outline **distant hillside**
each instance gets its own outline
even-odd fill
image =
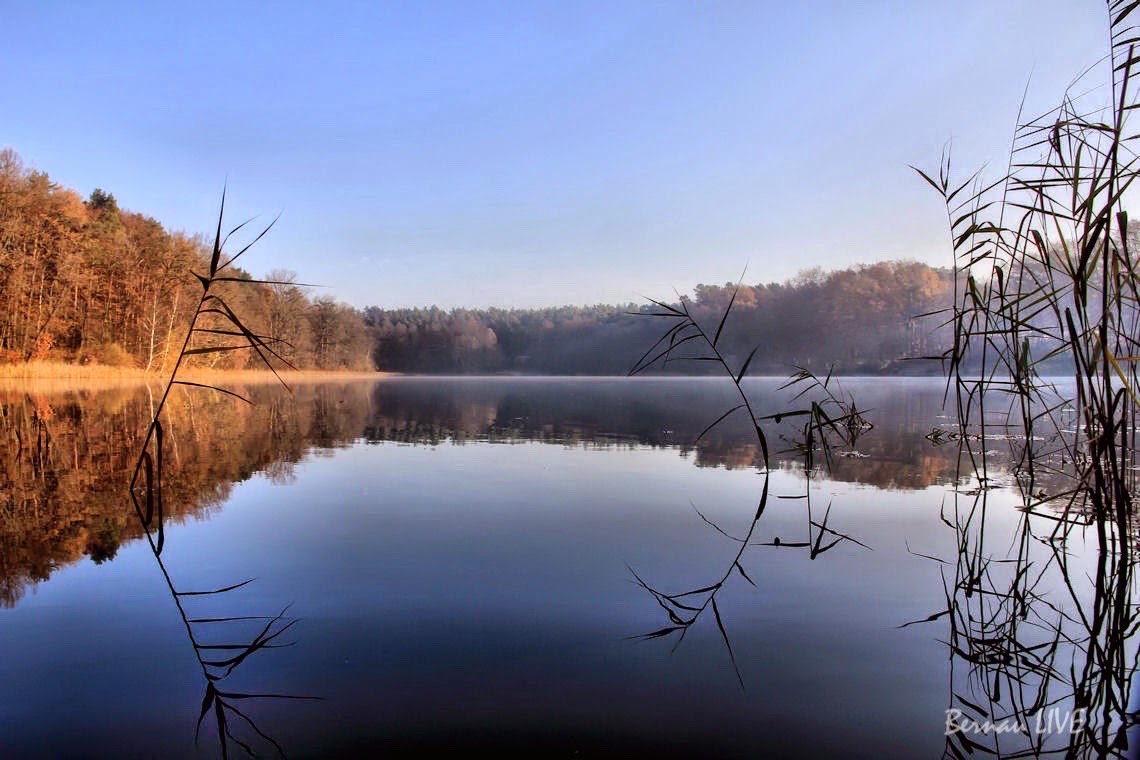
[[[914,262],[900,261],[857,266],[833,272],[807,271],[789,282],[741,286],[720,345],[739,362],[757,345],[762,346],[749,370],[754,374],[785,374],[796,365],[823,372],[832,366],[840,373],[927,373],[939,371],[937,362],[904,362],[904,358],[939,354],[951,341],[951,332],[930,312],[950,307],[953,295],[952,272]],[[399,309],[365,308],[363,317],[375,334],[374,361],[379,368],[398,372],[455,373],[624,374],[668,326],[664,321],[643,315],[654,308],[632,304],[625,306],[562,307],[542,309]],[[687,300],[694,315],[715,329],[736,287],[730,283],[723,286],[699,285]],[[678,373],[700,372],[700,365],[686,362],[673,365]]]

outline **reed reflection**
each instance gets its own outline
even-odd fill
[[[999,488],[978,479],[972,488],[959,489],[943,511],[942,521],[955,535],[956,555],[948,559],[922,554],[942,566],[944,606],[925,619],[905,624],[944,622],[951,667],[944,756],[957,758],[980,754],[996,756],[1134,757],[1140,713],[1130,704],[1137,667],[1140,609],[1135,601],[1137,532],[1116,533],[1114,521],[1098,525],[1094,514],[1068,491],[1049,498],[1037,479],[1018,478],[1023,488]],[[994,516],[1017,506],[1020,515],[1013,530],[1002,528]],[[962,447],[976,446],[982,439],[964,436]],[[980,455],[965,453],[964,461],[980,462]]]
[[[211,716],[221,757],[229,757],[231,744],[254,756],[254,743],[263,742],[284,758],[284,748],[240,706],[247,700],[312,700],[318,697],[244,690],[229,685],[239,667],[255,654],[293,645],[280,638],[298,622],[286,616],[288,607],[273,615],[210,614],[204,611],[210,601],[224,610],[234,609],[235,601],[230,597],[256,580],[251,578],[223,587],[205,590],[187,590],[176,583],[163,557],[166,540],[163,490],[166,444],[162,412],[164,403],[156,406],[135,468],[130,490],[130,496],[139,525],[179,615],[201,672],[205,689],[195,730],[195,741],[197,745],[204,721]]]
[[[802,370],[779,388],[796,390],[791,400],[800,404],[769,415],[750,417],[757,444],[765,458],[760,462],[762,485],[757,507],[744,535],[735,535],[707,517],[694,506],[697,515],[704,524],[737,545],[737,550],[718,579],[709,584],[674,593],[667,593],[643,579],[634,569],[629,568],[638,585],[648,593],[666,613],[669,624],[660,629],[633,637],[641,641],[674,636],[673,652],[679,647],[688,632],[709,608],[741,689],[746,689],[746,683],[716,599],[734,573],[755,588],[756,583],[741,563],[749,547],[765,546],[774,549],[804,549],[813,561],[846,541],[870,551],[869,545],[830,527],[831,502],[827,507],[822,518],[818,520],[812,506],[813,483],[821,456],[824,469],[829,469],[840,453],[855,453],[859,439],[873,428],[853,399],[830,377],[820,379]],[[760,423],[778,424],[787,420],[799,421],[794,432],[780,436],[789,447],[778,453],[795,456],[801,463],[804,487],[802,493],[783,495],[776,498],[802,500],[806,518],[806,540],[787,540],[775,535],[768,541],[752,541],[769,502],[770,476],[767,457],[767,441]],[[742,403],[724,412],[705,427],[697,437],[697,442],[738,410],[754,408],[738,376],[733,382]]]

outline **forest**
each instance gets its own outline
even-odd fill
[[[28,168],[12,148],[0,152],[0,365],[40,360],[132,367],[156,372],[170,369],[201,289],[193,273],[205,269],[210,249],[203,237],[169,230],[150,216],[120,208],[113,194],[97,188],[87,198],[52,181],[46,173]],[[316,297],[289,272],[277,270],[256,281],[230,285],[224,297],[252,330],[265,336],[287,363],[301,369],[381,370],[402,373],[623,375],[663,331],[652,304],[566,306],[532,309],[355,308],[326,295]],[[690,295],[677,295],[700,321],[716,325],[731,300],[733,312],[721,339],[724,352],[739,363],[759,344],[751,372],[783,375],[798,365],[817,372],[914,374],[939,372],[939,363],[907,361],[944,352],[953,337],[942,316],[930,313],[950,307],[955,289],[951,272],[907,260],[854,266],[836,271],[806,270],[790,281],[752,284],[698,285]],[[196,365],[226,370],[257,365],[250,352],[217,352],[192,356]],[[701,365],[680,361],[657,371],[700,372]],[[237,277],[254,279],[238,268]]]
[[[202,288],[192,273],[205,270],[211,250],[202,237],[169,231],[153,218],[120,208],[112,194],[96,188],[87,199],[52,181],[46,173],[27,168],[13,149],[0,150],[0,321],[0,363],[52,360],[74,363],[134,367],[157,372],[168,368],[177,354]],[[357,310],[326,295],[315,299],[295,283],[294,273],[277,271],[266,276],[278,284],[247,283],[227,289],[226,299],[253,331],[266,335],[283,359],[298,368],[370,370],[370,336]],[[197,365],[221,369],[242,368],[253,359],[245,352],[217,352],[193,356]],[[252,277],[238,268],[235,275],[246,280]]]
[[[721,348],[739,365],[755,346],[761,347],[751,365],[753,374],[784,374],[797,365],[817,372],[926,374],[940,371],[938,362],[909,360],[943,353],[953,334],[934,312],[949,306],[954,296],[951,271],[915,262],[898,261],[856,266],[836,271],[808,270],[787,283],[698,285],[691,296],[679,296],[698,320],[714,329],[732,300],[732,312],[721,339]],[[657,308],[652,304],[620,306],[561,307],[542,309],[399,309],[365,308],[363,317],[375,334],[374,361],[385,370],[427,373],[624,374],[664,330],[660,320],[649,316]],[[699,363],[678,362],[661,370],[689,374],[702,370]]]

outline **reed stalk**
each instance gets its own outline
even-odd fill
[[[206,274],[194,273],[203,290],[169,375],[153,411],[130,482],[129,494],[148,544],[178,612],[205,681],[205,692],[195,731],[195,742],[207,714],[213,716],[221,757],[229,757],[231,744],[254,757],[253,739],[239,736],[238,726],[244,726],[247,736],[256,737],[282,758],[285,754],[281,745],[263,731],[239,705],[244,700],[270,699],[307,700],[315,697],[270,693],[238,692],[225,687],[226,680],[253,654],[291,645],[278,639],[295,625],[296,620],[286,617],[287,607],[274,615],[246,616],[210,616],[193,613],[194,600],[215,599],[237,591],[251,583],[251,579],[211,590],[180,590],[162,557],[165,544],[163,496],[164,442],[163,412],[174,386],[217,391],[251,404],[247,398],[213,383],[213,375],[199,376],[186,363],[192,356],[250,350],[285,388],[289,387],[277,368],[296,369],[275,350],[283,342],[252,331],[218,291],[221,283],[235,283],[238,287],[253,283],[276,284],[265,280],[253,280],[231,274],[230,266],[273,228],[270,222],[234,255],[226,255],[225,248],[231,237],[249,224],[247,220],[222,235],[226,196],[223,192],[212,251]],[[251,620],[261,625],[251,638],[239,632]],[[219,632],[232,630],[233,637],[213,644]]]

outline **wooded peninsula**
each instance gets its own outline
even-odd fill
[[[120,208],[112,194],[97,188],[87,198],[52,181],[46,173],[28,168],[13,149],[2,149],[0,159],[0,365],[44,361],[132,368],[156,372],[170,369],[201,291],[193,272],[206,269],[211,247],[204,237],[171,230],[147,215]],[[626,373],[662,332],[652,304],[569,306],[533,309],[354,308],[327,295],[315,296],[289,272],[277,270],[258,278],[234,266],[234,277],[252,281],[230,289],[225,298],[252,330],[267,337],[283,359],[299,369],[392,371],[409,373],[609,375]],[[720,340],[726,356],[742,358],[760,344],[751,373],[785,374],[791,366],[853,374],[937,372],[938,362],[912,362],[905,359],[941,354],[953,336],[942,317],[930,313],[949,307],[953,297],[952,271],[910,261],[891,261],[833,271],[807,270],[786,283],[699,285],[683,298],[694,316],[715,326],[731,301],[733,314]],[[256,366],[250,352],[214,352],[192,357],[197,367],[240,369]],[[677,372],[693,373],[693,363],[678,363]]]

